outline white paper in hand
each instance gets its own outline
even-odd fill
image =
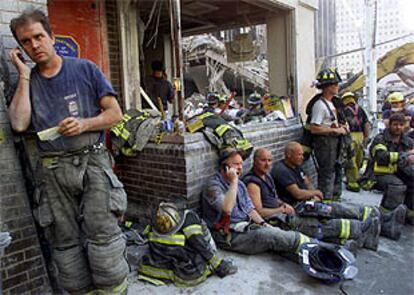
[[[37,133],[38,136],[41,141],[52,141],[60,137],[62,135],[58,132],[59,128],[58,126],[43,130]]]

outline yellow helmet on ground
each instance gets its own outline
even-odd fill
[[[395,92],[391,93],[387,98],[387,101],[390,103],[404,102],[404,97],[401,92]]]
[[[154,232],[161,234],[174,234],[182,225],[184,221],[183,217],[183,213],[181,209],[179,209],[177,205],[173,203],[169,202],[160,202],[156,215],[154,227]]]
[[[343,94],[341,98],[343,103],[346,105],[347,105],[351,103],[356,104],[356,97],[354,93],[352,92],[347,92]]]

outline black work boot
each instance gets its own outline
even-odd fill
[[[228,275],[234,274],[236,273],[238,269],[236,265],[231,261],[224,259],[223,259],[215,270],[215,274],[221,278],[222,278]]]
[[[393,210],[382,215],[381,226],[381,235],[394,240],[399,240],[403,227],[405,220],[406,212],[407,210],[405,205],[401,204]]]
[[[379,218],[377,217],[369,217],[363,224],[361,230],[362,230],[362,234],[361,243],[363,240],[363,247],[375,251],[377,250],[379,241],[379,237],[381,230],[381,223]],[[366,225],[368,224],[370,225],[367,229]]]

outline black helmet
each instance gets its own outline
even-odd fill
[[[313,277],[321,280],[327,283],[335,283],[345,279],[352,279],[358,274],[358,268],[354,265],[355,261],[354,255],[349,251],[343,247],[335,245],[322,244],[318,243],[306,243],[301,246],[299,253],[299,263],[307,274]]]
[[[218,103],[219,101],[219,95],[215,92],[208,92],[206,97],[207,99],[207,103],[210,104]]]
[[[328,69],[323,69],[318,73],[317,78],[317,82],[316,87],[320,89],[327,85],[336,84],[337,84],[342,81],[342,80],[339,74],[336,69],[337,68],[330,68]]]
[[[261,102],[261,95],[259,93],[255,92],[254,92],[250,94],[248,100],[247,98],[247,103],[250,105],[257,105],[261,104],[262,100]]]

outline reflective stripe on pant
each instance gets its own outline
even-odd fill
[[[361,223],[359,220],[349,219],[326,219],[321,221],[317,218],[311,217],[305,217],[293,216],[291,223],[294,229],[311,237],[329,241],[338,240],[338,242],[341,240],[356,239],[361,236]],[[318,232],[320,227],[321,233]]]
[[[359,176],[359,171],[362,165],[363,157],[363,133],[361,132],[353,132],[351,133],[352,139],[352,146],[354,150],[355,154],[352,159],[352,162],[353,166],[347,168],[345,173],[348,185],[357,183]]]
[[[318,172],[318,187],[324,195],[325,200],[332,200],[334,193],[335,183],[336,185],[336,189],[338,192],[341,179],[341,169],[335,165],[338,157],[338,152],[339,138],[331,136],[314,136],[314,140],[313,144],[315,156],[319,167]]]
[[[121,239],[121,231],[117,223],[117,218],[126,210],[126,195],[121,184],[113,173],[110,156],[108,151],[90,152],[90,153],[57,158],[51,161],[43,157],[42,166],[40,170],[44,193],[39,201],[38,214],[39,223],[46,228],[47,237],[53,249],[53,256],[58,267],[59,276],[65,274],[65,281],[61,280],[64,289],[75,292],[78,285],[84,285],[91,280],[99,289],[118,285],[124,280],[129,270],[124,254],[125,244]],[[84,283],[80,284],[78,265],[89,265],[89,271],[81,277]],[[80,249],[77,256],[72,255],[72,249]],[[83,247],[86,240],[88,244],[88,254]]]

